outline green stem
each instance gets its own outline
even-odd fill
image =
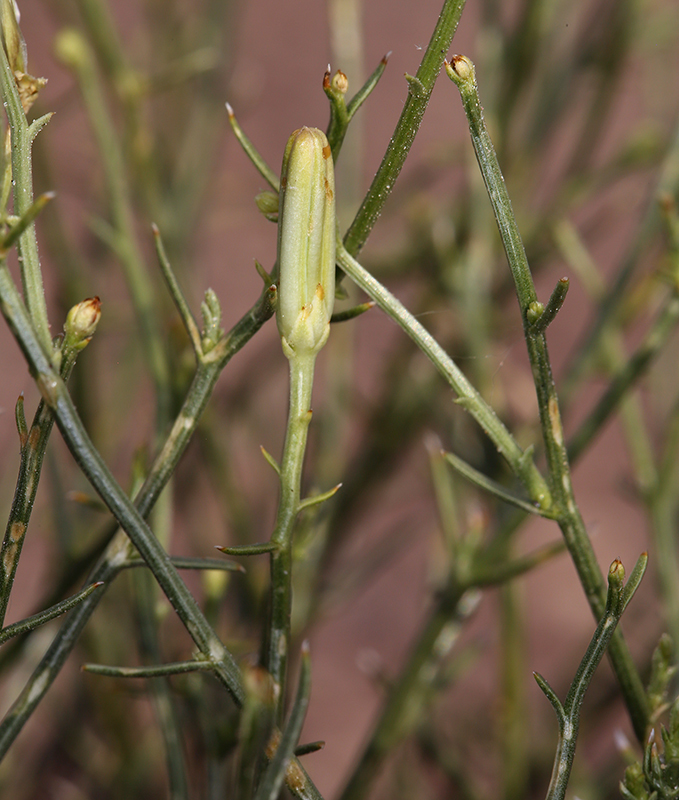
[[[557,394],[550,363],[544,331],[536,330],[527,317],[527,312],[537,297],[524,247],[495,151],[484,122],[473,63],[464,56],[455,56],[446,67],[448,75],[458,87],[468,122],[473,145],[493,209],[516,288],[536,391],[541,425],[549,470],[551,490],[556,518],[594,616],[598,620],[604,612],[605,598],[605,583],[583,521],[575,501]],[[637,737],[644,742],[648,720],[648,703],[641,680],[622,637],[618,632],[611,641],[609,652]]]
[[[167,676],[150,677],[147,685],[149,695],[156,718],[156,725],[163,740],[168,786],[168,794],[171,800],[189,800],[186,758],[182,732],[183,728],[176,697]],[[162,651],[159,639],[159,625],[161,618],[159,611],[160,592],[153,576],[146,569],[134,575],[131,582],[136,613],[137,645],[140,658],[148,667],[162,662]],[[171,525],[170,518],[172,501],[170,489],[162,493],[151,515],[153,531],[161,542],[167,547]]]
[[[311,670],[308,643],[303,643],[298,691],[287,724],[281,736],[277,738],[276,749],[257,789],[255,800],[275,800],[279,797],[283,782],[290,767],[303,725],[308,705],[311,688]]]
[[[37,377],[37,383],[54,414],[65,441],[83,471],[145,560],[202,654],[210,661],[214,673],[229,690],[236,704],[242,704],[243,696],[239,670],[232,657],[214,633],[196,602],[179,576],[162,546],[145,523],[142,516],[149,512],[172,471],[167,464],[159,464],[146,481],[136,508],[115,481],[85,432],[66,389],[43,354],[20,298],[6,267],[0,265],[0,307],[28,362]],[[83,627],[96,605],[87,602],[100,592],[95,592],[75,609],[0,725],[0,758],[5,753],[57,675],[76,639],[72,634]],[[271,315],[274,292],[266,290],[256,305],[241,320],[228,337],[206,355],[203,373],[193,382],[208,390],[192,397],[187,416],[180,414],[173,427],[172,440],[178,448],[169,454],[165,447],[158,459],[165,457],[176,465],[181,454],[179,443],[186,444],[197,423],[198,409],[205,404],[223,365]],[[109,580],[129,561],[128,540],[121,532],[111,542],[96,574],[104,581]],[[295,762],[288,771],[289,787],[297,797],[316,800],[321,796],[299,763]],[[76,615],[80,625],[70,623]]]
[[[69,611],[81,603],[97,589],[101,584],[97,583],[93,583],[74,595],[59,603],[43,611],[5,627],[0,630],[0,645],[4,643],[15,636],[27,633]]]
[[[117,678],[151,679],[201,671],[211,671],[211,665],[210,661],[185,661],[181,662],[161,664],[157,666],[134,668],[97,664],[84,664],[81,669],[86,672],[102,676]]]
[[[54,412],[59,429],[78,464],[151,568],[157,580],[202,653],[214,663],[215,672],[237,700],[243,699],[239,671],[232,657],[215,635],[186,586],[177,573],[164,549],[147,525],[138,509],[134,507],[115,480],[85,431],[63,381],[53,369],[42,350],[7,268],[0,268],[0,300],[2,310],[34,373],[45,402]]]
[[[21,442],[21,458],[17,481],[0,554],[0,629],[4,623],[6,613],[20,557],[39,484],[45,452],[54,421],[52,410],[41,400],[38,405],[30,430],[20,434]],[[77,349],[63,348],[61,355],[60,375],[63,380],[67,381],[75,364],[78,353]],[[23,399],[20,397],[20,414],[23,419]]]
[[[540,687],[550,701],[556,712],[559,726],[559,735],[552,776],[545,800],[563,800],[566,790],[574,757],[579,727],[580,713],[585,693],[598,666],[607,648],[611,643],[622,614],[637,589],[646,568],[647,556],[642,554],[630,576],[627,586],[623,586],[624,576],[624,569],[620,561],[614,561],[609,570],[608,577],[608,588],[605,606],[593,637],[580,664],[563,706],[545,680],[536,673],[535,677]]]
[[[290,396],[288,422],[282,460],[280,467],[280,497],[275,528],[270,541],[278,546],[271,556],[271,607],[265,658],[265,665],[278,689],[278,722],[282,720],[284,706],[287,666],[290,647],[292,596],[292,550],[294,523],[300,508],[301,477],[309,424],[312,416],[311,403],[314,369],[316,354],[296,356],[289,358],[290,372]]]
[[[514,472],[523,482],[532,501],[539,505],[541,510],[548,511],[551,505],[550,492],[543,478],[534,464],[529,450],[523,451],[493,410],[485,401],[439,344],[412,314],[383,286],[364,269],[338,241],[337,260],[343,271],[373,299],[378,306],[394,320],[425,354],[458,395],[458,402],[473,416],[506,460]]]
[[[147,517],[168,481],[195,431],[202,412],[206,406],[221,370],[273,313],[273,294],[267,290],[217,347],[211,351],[207,363],[201,362],[180,412],[176,419],[164,445],[156,457],[148,476],[134,503],[142,517]],[[0,726],[0,758],[4,754],[57,675],[96,606],[103,590],[87,598],[68,617],[8,715]],[[122,566],[126,566],[129,560],[127,535],[121,530],[111,541],[91,576],[91,581],[109,583]],[[4,267],[0,272],[1,283],[0,298],[15,298],[16,291]],[[26,353],[31,337],[27,336],[27,343],[20,337],[19,342]],[[8,321],[12,324],[13,316],[9,316]]]
[[[4,47],[0,45],[0,81],[2,88],[2,95],[11,133],[12,167],[12,174],[14,185],[14,215],[22,218],[33,205],[33,189],[31,152],[33,137],[19,98],[15,80],[9,65]],[[34,224],[30,224],[19,238],[18,247],[22,286],[27,310],[36,331],[36,335],[45,354],[49,355],[53,351],[39,259],[37,241]]]
[[[460,19],[466,0],[445,0],[440,15],[421,63],[414,78],[408,75],[409,90],[398,122],[376,175],[362,204],[344,238],[347,252],[355,256],[360,251],[378,218],[386,201],[392,190],[410,150],[420,125],[445,56],[449,49]]]

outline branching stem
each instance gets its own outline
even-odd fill
[[[547,460],[555,515],[594,616],[598,621],[604,613],[606,589],[604,580],[574,496],[558,398],[551,368],[544,331],[532,324],[527,313],[537,297],[524,247],[498,160],[484,121],[473,63],[466,56],[453,56],[450,63],[446,62],[446,72],[459,89],[477,159],[487,190],[515,284],[536,391],[541,425]],[[648,703],[640,677],[621,635],[617,632],[610,643],[609,652],[637,737],[644,742],[648,720]]]

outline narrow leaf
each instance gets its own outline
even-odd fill
[[[42,612],[29,617],[6,627],[0,631],[0,644],[2,644],[11,638],[17,635],[29,632],[43,624],[67,612],[76,606],[94,592],[98,588],[104,584],[99,582],[90,585],[83,590],[76,594]]]
[[[341,483],[324,493],[307,498],[300,502],[298,509],[298,512],[322,503],[334,496],[341,487]]]
[[[515,495],[504,487],[481,473],[466,462],[451,452],[444,452],[443,454],[447,462],[462,475],[480,488],[496,496],[501,500],[517,507],[529,513],[551,518],[551,515],[529,501]]]

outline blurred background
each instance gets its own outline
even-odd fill
[[[158,224],[174,268],[196,314],[206,287],[218,293],[227,331],[253,305],[262,288],[253,260],[272,268],[277,229],[259,213],[253,197],[267,187],[239,146],[229,126],[225,103],[276,173],[290,132],[303,125],[326,128],[329,106],[321,85],[327,65],[347,73],[350,97],[389,52],[387,71],[352,123],[336,169],[340,225],[347,228],[377,169],[408,93],[404,73],[415,74],[440,11],[440,0],[394,4],[378,0],[187,2],[179,0],[26,0],[19,4],[30,73],[49,79],[32,114],[57,112],[35,144],[35,190],[58,193],[37,224],[53,334],[59,331],[69,307],[86,296],[100,295],[103,315],[98,331],[77,365],[70,387],[92,437],[123,487],[131,490],[154,454],[164,427],[120,256],[109,245],[116,218],[116,174],[133,219],[132,234],[150,288],[170,378],[165,412],[176,413],[193,373],[191,350],[158,271],[149,225]],[[674,256],[658,204],[659,181],[666,207],[676,195],[679,28],[676,0],[469,0],[451,50],[474,59],[483,104],[543,302],[562,275],[571,278],[571,292],[547,335],[568,433],[576,432],[617,368],[600,340],[586,350],[589,335],[616,280],[621,284],[606,334],[624,364],[668,301],[667,272]],[[375,310],[335,328],[319,363],[305,485],[308,493],[344,483],[332,502],[301,522],[295,592],[296,635],[311,639],[313,688],[303,741],[324,740],[326,748],[303,761],[324,797],[337,798],[364,746],[390,683],[395,680],[445,578],[450,536],[492,540],[507,522],[506,510],[452,473],[441,480],[435,454],[444,446],[501,482],[510,477],[491,446],[423,356],[381,312]],[[530,676],[538,670],[563,698],[595,626],[569,557],[560,554],[506,587],[485,591],[464,625],[442,673],[372,788],[372,797],[541,797],[548,783],[556,738],[555,715]],[[444,75],[437,83],[408,161],[360,258],[433,332],[524,446],[540,444],[536,401],[513,289],[470,142],[458,92]],[[82,662],[140,664],[134,589],[123,575],[107,593],[64,671],[0,767],[2,795],[16,799],[168,797],[162,741],[144,685],[79,673]],[[287,364],[271,321],[225,368],[197,436],[177,469],[162,522],[172,553],[212,557],[214,546],[268,540],[276,508],[277,480],[258,448],[280,455],[287,411]],[[630,569],[641,551],[650,548],[650,571],[622,624],[643,675],[662,629],[667,598],[657,580],[653,516],[628,424],[614,415],[576,461],[575,492],[602,568],[618,557]],[[90,491],[55,430],[6,621],[32,614],[66,574],[70,590],[82,582],[106,525],[106,515],[82,500]],[[174,682],[193,797],[224,797],[233,724],[229,699],[208,677]],[[589,689],[571,791],[582,798],[616,797],[625,764],[619,742],[634,736],[606,661]],[[186,574],[223,639],[241,659],[258,651],[268,579],[266,558],[246,560],[247,575]],[[22,391],[29,416],[39,396],[8,330],[0,329],[3,376],[0,386],[0,500],[8,512],[19,465],[13,406]],[[677,396],[677,336],[670,331],[635,397],[649,450],[660,461]],[[0,656],[3,710],[8,707],[58,628],[58,620]],[[163,661],[187,657],[191,641],[158,597],[158,626]],[[557,526],[540,519],[507,536],[508,552],[525,553],[559,538]],[[79,73],[54,54],[65,28],[79,30],[89,66]],[[121,160],[114,162],[97,137],[97,99],[108,117]],[[364,298],[346,282],[346,308]]]

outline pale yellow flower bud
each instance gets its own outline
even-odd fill
[[[334,174],[332,155],[326,136],[318,129],[302,128],[293,133],[288,142],[283,161],[279,204],[278,259],[280,281],[277,311],[277,322],[285,354],[289,358],[298,354],[316,354],[327,340],[334,301],[336,228]]]

